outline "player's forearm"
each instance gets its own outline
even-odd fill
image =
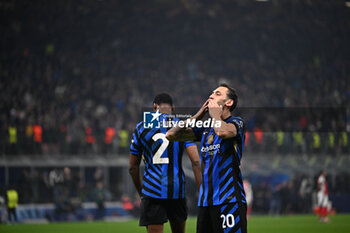
[[[167,132],[166,137],[169,141],[183,141],[194,140],[197,138],[196,137],[192,129],[184,127],[176,126]],[[206,114],[208,110],[207,107],[208,101],[208,99],[198,111],[195,115],[185,121],[199,120],[202,119],[205,114]]]
[[[139,168],[141,160],[140,156],[135,156],[137,155],[130,154],[129,167],[129,173],[131,177],[135,187],[140,196],[141,196],[142,182],[141,180]]]
[[[192,162],[192,169],[194,174],[195,180],[197,184],[198,190],[199,190],[201,182],[201,168],[200,161],[194,161],[196,162]]]
[[[195,140],[195,136],[191,128],[182,127],[178,126],[175,127],[169,130],[166,134],[166,138],[170,141],[182,141]]]
[[[198,188],[199,189],[201,181],[201,168],[200,159],[197,147],[196,145],[192,145],[188,147],[187,146],[186,150],[188,154],[192,164],[192,169],[194,174],[195,180],[197,184]]]
[[[213,118],[213,120],[218,121],[220,121],[220,126],[218,127],[214,127],[214,130],[215,132],[220,138],[225,139],[235,137],[237,133],[236,127],[232,124],[229,124],[222,120],[216,120],[220,118]]]
[[[133,166],[129,168],[129,173],[131,177],[135,187],[139,195],[141,196],[141,194],[142,184],[140,175],[139,171],[139,167]]]

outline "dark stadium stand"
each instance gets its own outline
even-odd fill
[[[104,183],[112,201],[119,201],[123,193],[133,197],[135,191],[127,174],[129,143],[136,123],[142,120],[142,109],[152,106],[153,97],[159,92],[167,92],[174,97],[175,106],[194,113],[219,83],[226,82],[236,88],[239,98],[236,114],[241,114],[246,121],[248,131],[242,173],[251,180],[257,196],[256,213],[267,213],[269,207],[260,203],[268,203],[275,184],[287,180],[293,184],[294,193],[298,193],[301,177],[305,175],[311,179],[323,168],[329,169],[330,194],[334,196],[334,205],[344,212],[350,209],[341,209],[340,200],[349,197],[350,129],[350,8],[342,1],[325,0],[321,1],[230,1],[226,0],[208,1],[175,1],[171,0],[131,1],[104,0],[26,1],[7,0],[0,2],[0,197],[10,183],[16,185],[20,193],[20,203],[55,203],[54,184],[49,185],[50,172],[56,169],[63,172],[64,166],[71,169],[74,182],[64,187],[74,187],[67,196],[80,198],[82,202],[94,202],[92,195],[96,182],[94,175],[98,169],[102,169]],[[311,205],[309,209],[285,207],[280,213],[311,212]],[[191,177],[190,164],[186,163],[187,175]],[[79,189],[84,190],[86,195],[79,195]]]

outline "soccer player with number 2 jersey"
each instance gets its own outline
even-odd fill
[[[130,148],[130,166],[129,171],[135,186],[141,198],[141,203],[140,226],[146,226],[148,233],[162,233],[164,224],[168,219],[173,233],[184,233],[187,216],[187,209],[185,195],[185,180],[184,173],[182,169],[182,155],[185,148],[192,163],[193,170],[198,187],[201,179],[200,162],[197,146],[192,142],[187,141],[183,142],[170,142],[166,139],[165,135],[168,129],[159,125],[153,128],[148,128],[146,123],[142,121],[136,127],[132,140]],[[154,100],[154,110],[157,111],[153,116],[152,121],[158,118],[159,122],[166,120],[178,121],[179,120],[170,115],[173,110],[173,105],[172,98],[167,94],[163,93],[156,96]],[[139,172],[139,168],[142,157],[144,161],[145,168],[142,180]]]
[[[243,186],[242,177],[239,166],[242,157],[245,137],[245,122],[240,117],[232,116],[231,111],[237,106],[237,96],[234,89],[225,84],[221,84],[218,88],[216,88],[197,113],[187,121],[201,120],[207,112],[212,119],[221,123],[211,128],[197,127],[197,123],[195,127],[175,127],[168,131],[166,136],[169,141],[200,140],[202,145],[200,149],[201,155],[202,175],[198,201],[199,211],[197,221],[197,233],[208,233],[247,232],[247,222],[246,218],[247,208],[245,194]]]

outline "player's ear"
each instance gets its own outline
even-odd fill
[[[229,109],[233,104],[234,102],[234,100],[230,99],[228,99],[225,104],[226,107],[227,105]]]
[[[153,105],[153,109],[156,110],[160,109],[159,108],[159,105],[154,103]]]
[[[172,113],[174,110],[174,106],[172,104],[171,109]]]

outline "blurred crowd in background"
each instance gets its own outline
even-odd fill
[[[51,168],[19,168],[11,170],[12,176],[12,183],[11,187],[17,190],[19,194],[19,204],[38,203],[55,203],[57,213],[73,213],[80,208],[83,202],[92,202],[96,203],[97,207],[104,209],[106,202],[116,201],[125,202],[131,202],[130,212],[139,207],[140,199],[137,193],[133,195],[129,195],[123,191],[121,176],[123,176],[120,169],[110,167],[108,183],[104,176],[104,168],[96,167],[90,167],[84,171],[85,175],[83,178],[78,168],[62,167]],[[298,173],[292,176],[288,176],[281,174],[272,174],[268,176],[262,176],[258,174],[251,174],[244,179],[251,181],[253,196],[252,209],[254,214],[269,214],[274,215],[304,213],[311,213],[315,203],[315,196],[317,189],[317,179],[319,174],[310,175]],[[337,197],[345,198],[350,192],[350,172],[342,172],[340,173],[331,173],[327,175],[327,180],[331,201]],[[186,179],[187,200],[190,214],[196,214],[197,208],[196,209],[198,195],[194,179]],[[0,186],[0,195],[6,191]],[[132,212],[133,216],[138,213]]]
[[[108,177],[106,177],[105,168],[99,167],[90,167],[84,168],[82,176],[81,168],[77,167],[16,167],[9,168],[10,178],[9,184],[7,187],[0,185],[0,196],[6,200],[6,194],[7,190],[15,190],[18,194],[18,204],[41,204],[54,203],[54,212],[47,212],[45,218],[50,221],[61,221],[72,220],[70,221],[101,219],[107,215],[107,208],[106,206],[108,202],[120,202],[122,208],[132,216],[137,216],[140,205],[140,198],[136,192],[134,196],[130,196],[123,190],[122,169],[114,167],[109,168]],[[95,203],[96,212],[90,216],[82,210],[83,203]],[[0,223],[4,212],[0,212]],[[0,208],[1,206],[5,203],[0,203]],[[0,169],[1,174],[3,169]]]
[[[350,107],[350,9],[344,2],[328,0],[320,1],[231,1],[227,0],[209,1],[186,0],[176,1],[125,1],[103,0],[27,1],[7,0],[0,3],[0,19],[0,152],[1,156],[24,155],[95,155],[108,154],[114,156],[128,155],[130,139],[137,122],[142,121],[142,112],[145,107],[152,107],[153,96],[161,92],[167,92],[174,97],[175,107],[184,107],[197,110],[219,83],[226,82],[236,89],[239,97],[238,108],[254,108],[261,109],[322,108],[335,109],[333,117],[332,111],[318,117],[327,120],[319,121],[302,116],[293,121],[288,113],[273,121],[282,123],[288,128],[275,128],[272,121],[258,122],[259,115],[250,115],[246,119],[248,130],[245,149],[251,154],[267,153],[349,155]],[[77,197],[83,201],[94,201],[94,190],[98,188],[98,181],[82,182],[76,172],[71,173],[68,168],[61,171],[45,169],[23,170],[13,183],[18,185],[22,203],[55,201],[57,197]],[[279,213],[303,211],[306,206],[299,206],[283,201],[304,198],[299,195],[301,177],[273,187],[264,182],[253,183],[255,202],[253,209],[260,212],[276,211],[270,207],[269,200],[280,200]],[[332,192],[349,192],[349,174],[335,174],[330,181]],[[107,200],[120,200],[122,191],[117,188],[105,192]]]
[[[350,39],[350,9],[343,2],[325,1],[320,2],[308,1],[266,2],[244,1],[153,1],[149,2],[129,1],[70,1],[48,2],[44,1],[28,2],[10,0],[2,2],[0,68],[1,75],[0,90],[1,112],[0,121],[0,153],[35,154],[65,153],[76,154],[118,152],[118,147],[127,148],[130,136],[137,122],[142,121],[142,108],[152,106],[153,97],[160,92],[169,92],[174,98],[175,106],[197,109],[220,82],[226,82],[236,88],[239,98],[238,108],[244,108],[341,107],[349,106],[350,100],[350,53],[348,43]],[[319,122],[302,119],[292,124],[288,115],[275,120],[289,126],[289,131],[298,132],[324,130],[337,132],[335,136],[321,137],[320,145],[332,144],[336,147],[349,147],[349,109],[345,109],[342,118]],[[276,130],[267,123],[258,129]],[[245,121],[254,121],[256,116],[251,116]],[[308,139],[306,146],[314,148]],[[254,132],[255,128],[253,123],[249,131]]]

